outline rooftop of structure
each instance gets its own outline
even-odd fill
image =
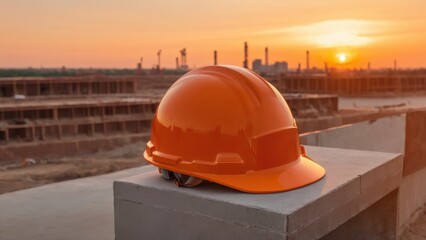
[[[135,76],[118,76],[96,75],[87,75],[85,76],[65,76],[43,77],[12,77],[0,78],[0,82],[14,82],[19,81],[26,82],[24,81],[38,82],[43,81],[41,82],[50,81],[59,81],[63,80],[68,81],[82,81],[93,80],[95,81],[107,79],[110,80],[132,80],[138,78]]]
[[[58,107],[66,107],[85,106],[96,105],[94,106],[115,104],[120,105],[120,104],[139,103],[144,103],[148,104],[158,102],[152,99],[140,97],[104,97],[102,98],[89,98],[71,99],[67,98],[57,99],[41,99],[33,100],[35,99],[27,100],[14,100],[0,101],[0,110],[7,110],[5,109],[15,110],[25,108],[35,108]]]

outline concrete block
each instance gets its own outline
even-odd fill
[[[148,165],[146,173],[114,182],[115,230],[117,239],[229,239],[318,239],[335,229],[371,205],[371,199],[363,197],[363,194],[375,194],[374,199],[383,197],[398,187],[402,170],[401,166],[402,158],[398,154],[313,147],[306,147],[307,153],[327,170],[326,176],[321,180],[306,187],[286,192],[271,194],[251,194],[243,193],[212,183],[207,183],[195,188],[178,188],[172,182],[162,179],[154,167]],[[393,183],[389,188],[383,186],[383,180],[374,184],[374,178],[368,175],[372,171]],[[386,176],[387,171],[393,173]]]
[[[380,118],[376,120],[347,125],[325,130],[320,132],[314,132],[301,134],[301,143],[309,145],[346,148],[387,152],[398,152],[404,154],[403,162],[403,166],[394,167],[389,165],[402,163],[394,162],[387,166],[388,170],[379,172],[373,170],[361,177],[361,181],[365,189],[362,191],[363,203],[369,206],[380,198],[384,192],[388,192],[392,189],[401,181],[398,198],[398,234],[402,233],[405,227],[409,225],[423,210],[426,203],[426,188],[423,186],[426,181],[426,132],[424,124],[426,117],[426,110],[418,110],[404,114]],[[398,169],[403,167],[403,180],[393,177],[399,175],[399,171],[394,171],[391,169]],[[378,181],[382,183],[382,187],[374,189]]]
[[[361,189],[362,205],[361,207],[364,208],[368,207],[379,200],[385,195],[390,192],[394,189],[398,188],[402,181],[402,174],[401,169],[403,169],[403,157],[402,154],[399,158],[399,161],[391,161],[383,164],[381,169],[373,169],[361,176],[360,175],[361,185]],[[379,188],[376,186],[381,186]]]
[[[252,225],[243,224],[231,221],[225,221],[220,218],[213,218],[209,216],[198,214],[191,212],[186,212],[176,211],[170,208],[164,208],[159,206],[155,207],[149,205],[136,203],[127,201],[114,200],[115,208],[122,209],[117,214],[115,223],[116,239],[209,239],[282,239],[286,237],[281,233]],[[135,221],[131,222],[121,221],[117,221],[117,219],[129,218],[130,219],[137,219],[141,216],[146,216],[150,216],[148,222]],[[173,228],[173,232],[168,230]]]
[[[326,163],[328,167],[327,172],[338,172],[336,179],[329,179],[332,181],[341,181],[344,177],[340,174],[350,174],[345,170],[346,168],[353,173],[357,173],[359,177],[351,182],[346,182],[346,187],[338,190],[340,191],[333,191],[318,200],[303,207],[288,216],[289,221],[288,232],[293,238],[300,239],[307,239],[318,238],[354,216],[363,209],[365,209],[393,190],[397,188],[402,176],[402,156],[398,156],[395,160],[384,163],[378,168],[376,162],[367,160],[373,152],[352,150],[334,151],[338,149],[320,148],[322,150],[331,150],[323,153],[315,159],[320,163]],[[380,153],[384,156],[386,156],[390,159],[394,158],[396,154],[390,153]],[[314,221],[317,216],[323,214],[322,221]],[[370,170],[368,170],[358,168],[362,158],[362,165]],[[353,158],[348,156],[356,156],[359,158]],[[343,203],[337,206],[336,203]],[[355,187],[350,188],[351,184]]]

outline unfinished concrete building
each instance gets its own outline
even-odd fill
[[[354,96],[362,96],[393,93],[398,94],[423,93],[426,92],[426,75],[388,75],[384,74],[378,75],[373,74],[363,75],[353,75],[349,74],[345,75],[318,75],[302,75],[292,74],[290,75],[280,75],[277,80],[279,90],[285,92],[321,93]]]
[[[94,76],[85,76],[83,77],[54,77],[44,78],[40,77],[20,78],[0,78],[0,98],[8,98],[21,95],[28,97],[64,96],[63,95],[73,96],[99,94],[122,94],[135,93],[136,84],[137,78],[133,77],[116,77]]]
[[[152,118],[159,101],[142,98],[135,95],[136,89],[136,78],[130,77],[86,77],[66,78],[24,78],[2,79],[1,83],[2,95],[0,107],[0,161],[10,161],[29,157],[38,158],[44,158],[57,157],[84,152],[92,152],[101,149],[108,149],[145,138],[149,133]],[[17,95],[24,96],[17,99]]]

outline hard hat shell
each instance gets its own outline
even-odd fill
[[[160,102],[153,120],[150,140],[147,144],[144,156],[147,161],[159,168],[204,179],[242,191],[252,193],[265,193],[285,191],[301,187],[321,179],[326,172],[323,168],[305,156],[304,150],[299,141],[298,130],[290,110],[282,95],[264,79],[255,73],[245,68],[221,65],[197,68],[184,75],[172,85]]]

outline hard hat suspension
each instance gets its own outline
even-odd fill
[[[190,187],[194,187],[202,183],[203,181],[202,179],[187,175],[171,171],[164,169],[158,168],[159,172],[165,180],[174,180],[176,185],[179,186]]]

